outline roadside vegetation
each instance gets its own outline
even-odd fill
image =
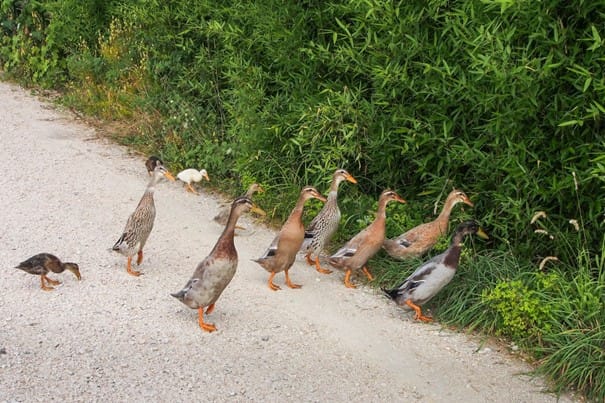
[[[577,390],[594,401],[605,401],[605,126],[605,2],[580,0],[429,0],[422,2],[387,2],[375,0],[286,2],[271,0],[249,2],[229,1],[7,0],[0,2],[0,62],[6,76],[32,86],[61,90],[60,102],[87,115],[116,123],[115,139],[148,154],[158,154],[174,171],[186,167],[207,168],[218,189],[236,195],[252,182],[259,182],[267,191],[257,200],[276,223],[287,215],[302,186],[310,183],[325,191],[335,168],[346,168],[360,183],[341,188],[340,201],[343,218],[334,249],[371,221],[379,193],[391,187],[409,201],[407,205],[388,207],[388,237],[434,218],[452,186],[465,190],[476,207],[455,208],[452,223],[473,217],[490,233],[491,241],[468,241],[457,277],[428,305],[442,323],[504,337],[537,361],[537,371],[548,376],[555,390]],[[421,261],[395,262],[382,253],[370,262],[377,273],[376,285],[393,285],[407,276]],[[446,249],[449,240],[444,238],[431,255]]]

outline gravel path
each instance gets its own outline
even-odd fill
[[[185,192],[179,184],[162,182],[156,190],[157,221],[147,245],[140,279],[129,276],[125,270],[125,258],[110,250],[142,194],[148,180],[143,158],[98,137],[93,129],[43,103],[16,86],[0,82],[1,198],[0,260],[5,268],[0,270],[0,401],[266,401],[557,402],[555,396],[543,393],[540,381],[521,374],[530,368],[495,346],[482,346],[478,340],[431,325],[414,322],[371,288],[345,289],[340,272],[325,277],[299,260],[291,272],[293,281],[303,284],[302,290],[271,291],[266,287],[267,273],[249,259],[258,257],[273,239],[273,231],[248,223],[250,233],[235,238],[241,262],[234,279],[221,297],[213,314],[206,318],[219,329],[211,334],[200,331],[196,313],[168,295],[184,286],[197,264],[209,253],[222,229],[212,222],[219,201],[203,193],[200,197]],[[79,283],[71,273],[50,276],[65,282],[53,292],[40,291],[39,278],[11,268],[38,252],[49,252],[80,265],[83,279]],[[276,276],[276,284],[283,285],[283,275]]]

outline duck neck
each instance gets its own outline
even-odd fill
[[[388,202],[388,200],[386,201],[380,201],[378,207],[375,220],[372,224],[374,226],[382,227],[382,229],[383,233],[386,227],[386,206]]]
[[[287,220],[286,219],[286,224],[295,223],[299,224],[299,226],[303,226],[302,220],[302,216],[305,202],[306,202],[306,198],[300,196],[295,206],[291,212]]]
[[[235,228],[239,215],[235,213],[233,209],[232,209],[229,216],[228,221],[224,229],[215,246],[213,251],[214,255],[218,257],[225,256],[237,256],[237,252],[234,243]]]
[[[458,201],[451,199],[447,199],[444,205],[442,210],[439,215],[435,220],[439,225],[440,232],[443,234],[447,231],[448,222],[453,208]]]
[[[458,243],[459,244],[452,244],[448,249],[444,260],[444,264],[448,267],[453,268],[457,268],[461,252],[462,246],[462,245]]]

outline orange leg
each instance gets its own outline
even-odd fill
[[[276,273],[275,272],[271,272],[271,273],[268,280],[268,285],[271,290],[276,291],[281,289],[281,288],[273,283],[273,279]]]
[[[206,312],[205,311],[206,315],[207,315],[213,312],[214,308],[215,308],[215,304],[214,303],[212,304],[211,305],[207,307]]]
[[[420,307],[415,304],[409,299],[405,301],[406,306],[407,305],[415,311],[415,318],[416,320],[420,320],[424,322],[432,322],[433,319],[429,317],[423,315]]]
[[[186,190],[197,195],[199,194],[191,185],[190,183],[187,183],[186,188]]]
[[[207,323],[204,322],[203,318],[204,308],[199,306],[198,311],[198,322],[201,329],[208,332],[212,332],[216,330],[216,328],[213,324]]]
[[[364,266],[362,270],[363,272],[367,277],[369,281],[375,280],[374,279],[374,278],[366,266]]]
[[[127,262],[127,273],[133,276],[140,276],[142,273],[139,271],[133,270],[131,265],[132,261],[132,258],[133,257],[129,256]]]
[[[61,283],[60,281],[49,279],[46,275],[42,275],[42,277],[44,277],[46,281],[47,282],[52,285],[60,285]]]
[[[315,262],[310,263],[313,264],[315,264],[315,270],[316,270],[321,273],[325,274],[329,274],[332,273],[332,270],[324,269],[319,263],[319,256],[316,256],[315,258]],[[307,263],[309,260],[309,256],[311,255],[310,252],[307,256]]]
[[[140,265],[142,263],[143,259],[143,251],[142,249],[138,251],[137,256],[137,262],[136,260],[137,265]]]
[[[50,291],[54,290],[54,288],[45,284],[45,279],[47,278],[43,275],[42,274],[40,278],[41,280],[41,289],[46,291]]]
[[[350,278],[352,273],[352,270],[351,269],[347,269],[345,273],[344,283],[347,288],[356,288],[356,286],[350,282]]]
[[[311,258],[311,253],[307,253],[305,256],[307,264],[310,265],[314,265],[315,263]]]
[[[288,271],[290,270],[285,270],[285,281],[287,286],[294,289],[297,289],[302,287],[302,285],[296,284],[291,282]]]

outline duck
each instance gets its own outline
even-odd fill
[[[435,256],[418,267],[405,281],[395,288],[389,290],[383,289],[385,293],[399,305],[415,311],[415,319],[425,322],[431,322],[432,318],[423,315],[420,306],[426,303],[450,282],[453,278],[456,272],[459,262],[463,241],[466,236],[474,234],[484,239],[490,239],[485,232],[475,220],[469,220],[458,225],[452,237],[450,245],[447,250],[442,253]]]
[[[146,160],[145,165],[147,169],[149,177],[150,176],[152,175],[154,170],[157,165],[164,165],[163,161],[158,157],[153,155]]]
[[[326,202],[327,199],[323,196],[312,186],[307,186],[302,189],[296,204],[289,216],[277,235],[261,257],[253,260],[270,273],[269,279],[267,284],[271,290],[276,291],[282,289],[273,283],[273,279],[276,274],[283,271],[285,274],[285,282],[287,286],[293,289],[301,288],[301,285],[293,283],[290,279],[289,274],[289,270],[293,264],[304,239],[304,225],[302,219],[303,210],[306,201],[313,198]]]
[[[448,195],[442,210],[437,218],[433,221],[421,224],[409,230],[395,238],[385,240],[383,247],[390,256],[399,259],[403,259],[422,256],[432,248],[437,242],[440,237],[446,234],[451,212],[455,205],[459,203],[463,203],[471,207],[475,206],[463,191],[454,188]]]
[[[127,257],[127,273],[134,276],[139,276],[143,273],[132,269],[132,257],[137,253],[137,265],[140,265],[143,259],[143,249],[150,234],[153,227],[156,213],[154,201],[154,192],[156,184],[164,177],[172,181],[175,180],[171,173],[162,165],[156,165],[151,178],[143,195],[134,211],[129,217],[122,234],[111,249]]]
[[[228,207],[226,207],[221,209],[217,215],[212,219],[217,223],[224,226],[228,221],[231,209]],[[242,197],[246,197],[251,199],[254,194],[258,192],[261,193],[265,191],[260,184],[256,183],[252,183],[248,188],[246,192]],[[261,216],[265,216],[266,212],[257,206],[255,205],[251,210],[252,212]],[[245,230],[245,227],[240,226],[236,224],[236,229]]]
[[[328,262],[336,268],[345,269],[344,285],[348,288],[356,288],[356,286],[350,282],[351,272],[361,269],[370,281],[374,279],[367,266],[368,260],[376,254],[380,249],[383,243],[385,237],[386,223],[386,206],[391,201],[396,201],[402,203],[407,202],[393,190],[387,189],[381,193],[378,202],[378,207],[375,220],[364,229],[357,234],[336,252],[328,258]]]
[[[214,310],[216,302],[235,275],[238,263],[238,256],[234,241],[234,234],[237,221],[240,216],[254,207],[253,202],[246,196],[235,199],[232,203],[229,216],[225,227],[211,252],[196,268],[192,276],[181,290],[171,295],[190,308],[198,310],[198,324],[203,331],[212,332],[216,330],[216,325],[204,321],[204,309],[206,308],[205,314],[209,315]]]
[[[49,253],[39,253],[20,263],[15,268],[19,269],[31,274],[40,276],[41,289],[45,291],[51,291],[55,288],[46,284],[57,285],[62,283],[59,281],[51,279],[47,277],[48,272],[57,273],[61,273],[67,270],[74,274],[77,279],[81,281],[81,276],[78,264],[70,262],[63,262],[57,257]]]
[[[305,255],[306,260],[309,265],[314,265],[318,273],[329,274],[333,271],[321,267],[319,257],[320,253],[329,242],[338,229],[341,215],[337,200],[338,190],[339,186],[343,181],[347,181],[356,184],[357,180],[344,169],[337,169],[333,175],[329,192],[327,197],[327,201],[319,213],[315,216],[306,229],[303,243],[301,250]],[[310,258],[315,254],[315,259]]]
[[[180,171],[177,175],[177,178],[186,184],[186,190],[197,195],[199,193],[192,187],[191,182],[199,182],[203,179],[210,181],[207,171],[204,169],[199,170],[191,168]]]

